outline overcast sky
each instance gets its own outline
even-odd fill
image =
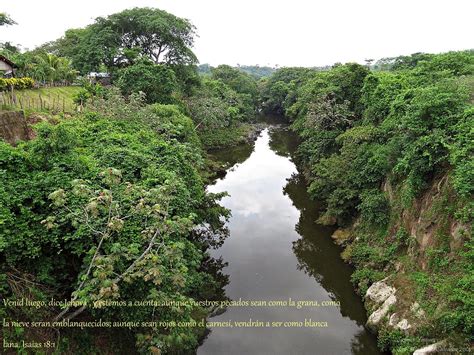
[[[323,0],[122,0],[82,0],[78,1],[40,0],[4,0],[0,6],[0,12],[7,12],[19,25],[0,28],[0,42],[8,41],[31,49],[43,43],[60,37],[66,29],[86,26],[99,16],[104,16],[128,8],[146,6],[159,8],[188,19],[197,27],[198,37],[195,42],[194,50],[201,63],[220,64],[250,64],[290,66],[314,66],[353,61],[362,62],[368,58],[379,58],[419,52],[433,53],[474,48],[474,1],[470,0]]]

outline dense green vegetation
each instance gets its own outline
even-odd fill
[[[255,66],[247,65],[237,65],[236,69],[246,73],[258,79],[264,78],[269,76],[274,73],[276,69],[271,67],[265,66],[253,65]],[[200,64],[198,67],[198,72],[203,75],[210,75],[213,68],[210,64]]]
[[[256,114],[258,102],[258,89],[256,79],[245,73],[226,65],[222,65],[212,70],[211,75],[202,78],[200,86],[193,95],[185,98],[186,105],[206,148],[217,148],[234,145],[243,141],[251,129],[250,125],[242,124],[252,120]]]
[[[196,34],[193,24],[159,9],[135,8],[98,19],[85,28],[67,30],[63,37],[26,53],[6,42],[0,52],[18,65],[18,74],[50,85],[76,83],[81,86],[24,90],[18,97],[27,99],[37,95],[82,108],[73,117],[49,116],[35,127],[37,139],[13,147],[0,140],[0,293],[7,300],[26,298],[31,300],[70,299],[78,302],[147,300],[160,302],[222,299],[226,278],[221,273],[221,262],[209,257],[208,248],[220,245],[227,233],[223,223],[230,213],[218,204],[221,195],[206,194],[207,150],[235,145],[245,140],[255,128],[249,124],[259,111],[285,116],[302,139],[296,156],[308,179],[310,196],[326,203],[322,223],[335,223],[349,231],[342,257],[355,265],[354,284],[363,294],[372,283],[396,272],[396,283],[409,299],[420,303],[428,318],[409,335],[388,329],[380,330],[380,347],[402,353],[421,344],[421,337],[447,338],[465,344],[473,340],[474,265],[472,233],[474,178],[474,140],[473,131],[474,53],[470,51],[385,58],[365,66],[353,63],[324,68],[274,68],[251,66],[200,66],[191,48]],[[201,321],[210,311],[196,304],[186,307],[132,308],[51,307],[43,310],[0,308],[0,316],[20,320],[68,319],[118,321]],[[113,331],[123,333],[122,345],[144,353],[176,353],[193,352],[204,332],[203,327],[141,328]],[[60,352],[95,352],[111,343],[112,331],[100,330],[104,344],[95,343],[91,332],[60,329]],[[4,339],[55,337],[57,333],[23,328],[3,328]],[[108,72],[113,84],[105,88],[84,78],[91,72]],[[421,248],[413,224],[432,226],[428,245]],[[0,12],[0,26],[16,24],[9,16]],[[459,233],[453,243],[451,236],[455,228]],[[13,85],[0,83],[0,90]]]
[[[1,272],[1,293],[7,299],[32,298],[37,300],[68,299],[85,302],[113,300],[130,300],[181,301],[220,297],[222,284],[212,268],[212,263],[206,253],[208,247],[222,241],[226,234],[220,218],[228,212],[217,205],[218,196],[206,194],[199,172],[204,162],[192,121],[175,106],[159,105],[144,106],[140,97],[129,98],[128,104],[118,93],[110,92],[107,98],[95,103],[94,111],[70,120],[61,120],[55,125],[44,123],[37,127],[38,138],[15,148],[0,142],[0,171],[2,176],[0,222],[0,250],[5,258]],[[171,307],[87,309],[85,314],[81,310],[52,308],[34,313],[22,308],[13,314],[1,314],[16,319],[49,319],[57,317],[122,321],[141,320],[200,320],[208,312],[200,306],[181,309]],[[134,329],[138,348],[146,351],[154,347],[167,351],[194,349],[203,328],[140,328]],[[61,346],[64,351],[78,350],[79,340],[70,338],[64,329]],[[10,340],[22,335],[4,328],[4,337]],[[31,338],[38,336],[29,329],[24,329]],[[197,227],[207,225],[205,232]]]
[[[5,42],[0,52],[18,65],[17,76],[28,76],[40,82],[54,84],[76,82],[84,87],[73,99],[76,104],[83,105],[89,98],[102,95],[102,90],[89,82],[86,76],[93,71],[108,72],[112,77],[112,84],[120,89],[125,96],[141,92],[145,94],[147,103],[175,104],[179,106],[193,119],[196,131],[202,137],[206,148],[215,148],[231,145],[244,140],[250,129],[248,125],[240,126],[252,119],[257,109],[258,99],[257,79],[241,70],[224,65],[212,69],[212,73],[206,77],[200,77],[196,65],[197,60],[191,49],[195,34],[195,27],[187,21],[161,10],[146,8],[135,8],[103,18],[97,18],[93,24],[85,28],[67,30],[64,36],[55,41],[47,43],[33,51],[22,53],[16,48]],[[218,135],[211,134],[217,130]]]
[[[71,58],[75,67],[83,74],[93,71],[99,71],[102,66],[111,71],[131,65],[143,58],[147,58],[156,64],[194,64],[198,61],[191,49],[195,34],[195,28],[188,20],[182,19],[159,9],[143,8],[133,8],[111,15],[106,18],[97,18],[94,23],[85,28],[68,30],[61,39],[44,45],[44,49],[60,56]]]
[[[284,113],[302,139],[297,156],[308,177],[310,195],[325,202],[326,210],[320,221],[327,223],[335,222],[350,229],[352,235],[342,256],[357,267],[352,279],[362,293],[374,282],[398,270],[397,281],[402,284],[427,311],[428,320],[411,336],[381,330],[381,346],[404,353],[407,346],[418,346],[419,337],[428,335],[440,338],[460,338],[466,343],[472,340],[474,285],[472,225],[473,218],[474,166],[474,121],[472,101],[474,65],[474,53],[468,51],[397,58],[389,71],[370,71],[367,67],[356,64],[337,65],[327,71],[318,71],[301,68],[283,68],[268,79],[262,91],[263,108],[269,112]],[[415,238],[407,229],[410,219],[419,218],[417,224],[430,223],[435,226],[429,248],[421,250]],[[450,227],[454,222],[464,226],[460,245],[455,246],[449,239]],[[418,201],[429,199],[428,208]]]
[[[257,84],[253,77],[229,67],[218,67],[208,79],[199,77],[191,48],[195,29],[189,22],[162,11],[147,8],[129,10],[101,19],[85,29],[69,30],[64,37],[31,52],[22,53],[5,45],[2,53],[19,64],[19,71],[49,83],[66,80],[59,63],[65,63],[71,75],[86,74],[91,70],[103,70],[112,73],[112,86],[106,87],[78,79],[82,86],[25,90],[16,94],[24,100],[29,95],[64,95],[83,109],[72,117],[53,116],[44,111],[40,123],[35,126],[36,138],[13,147],[0,140],[0,252],[2,259],[0,274],[0,293],[7,300],[71,300],[82,303],[67,307],[49,307],[37,309],[1,307],[1,317],[18,320],[124,321],[198,322],[207,317],[210,310],[194,301],[224,299],[223,287],[228,279],[221,274],[222,263],[209,257],[208,248],[220,246],[227,234],[224,223],[230,212],[217,204],[221,196],[206,193],[207,159],[204,149],[234,144],[247,135],[250,127],[247,123],[256,111]],[[116,328],[84,331],[60,329],[60,338],[53,329],[3,328],[1,336],[8,341],[26,339],[59,341],[59,351],[74,353],[92,351],[108,346],[146,353],[176,353],[193,352],[206,329],[202,326]],[[136,301],[187,302],[185,307],[83,307],[83,303]],[[94,332],[98,332],[103,343],[98,345]],[[116,333],[124,334],[117,346]]]

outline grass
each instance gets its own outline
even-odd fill
[[[0,102],[4,108],[25,109],[32,111],[63,111],[70,112],[74,111],[76,106],[73,101],[74,96],[82,89],[78,86],[65,86],[63,87],[48,87],[15,91],[16,103],[12,103],[8,96],[11,96],[4,92],[0,94]]]

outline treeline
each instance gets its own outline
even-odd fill
[[[472,235],[474,178],[474,110],[473,106],[474,72],[474,53],[469,51],[431,55],[416,55],[396,58],[388,70],[373,71],[359,64],[336,65],[326,72],[302,68],[283,68],[268,79],[262,90],[263,110],[286,116],[302,140],[296,155],[307,176],[311,197],[325,202],[325,212],[319,221],[346,227],[348,238],[343,241],[345,248],[343,257],[356,266],[353,281],[362,294],[374,282],[393,274],[410,289],[427,314],[427,320],[417,329],[408,333],[388,328],[380,330],[379,339],[382,348],[402,353],[423,344],[423,336],[461,340],[464,346],[473,340],[473,292],[474,272]],[[427,195],[433,185],[438,193],[427,202],[431,221],[419,220],[418,224],[437,225],[427,249],[422,251],[411,231],[406,229],[407,221],[421,210],[419,198]],[[464,225],[462,237],[452,236],[450,230],[452,223]],[[452,238],[461,238],[460,244],[454,248]]]
[[[259,79],[270,76],[272,74],[276,71],[276,68],[266,66],[252,65],[237,65],[236,69],[237,69],[252,76],[257,79]],[[206,64],[202,64],[198,66],[198,72],[202,75],[209,75],[213,69],[212,65]]]

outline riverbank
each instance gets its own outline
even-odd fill
[[[211,182],[217,178],[224,176],[226,171],[231,166],[244,160],[250,153],[254,143],[263,129],[269,125],[262,122],[250,123],[241,124],[235,127],[215,130],[215,132],[207,132],[199,136],[206,152],[206,161],[205,168],[202,172],[202,176],[206,182]],[[224,150],[232,148],[232,154],[226,154]]]
[[[238,123],[228,127],[215,129],[202,132],[199,132],[199,136],[205,150],[209,150],[211,151],[241,144],[249,143],[255,141],[258,135],[266,125],[259,123]]]
[[[159,340],[162,353],[193,352],[205,330],[202,326],[167,329],[142,325],[138,328],[122,327],[132,320],[151,322],[168,319],[185,324],[200,323],[209,312],[198,302],[210,299],[219,300],[226,280],[220,274],[221,264],[209,257],[207,249],[225,239],[227,233],[223,225],[229,211],[219,206],[219,197],[208,194],[199,171],[204,164],[203,151],[192,121],[173,105],[133,106],[121,96],[113,96],[112,92],[99,111],[82,113],[66,119],[43,120],[34,126],[34,135],[22,134],[29,128],[23,115],[4,118],[5,131],[21,128],[22,135],[12,135],[12,145],[17,138],[25,140],[14,146],[0,140],[0,168],[2,179],[0,191],[0,255],[4,256],[0,276],[0,287],[5,302],[0,309],[1,316],[13,322],[2,330],[2,336],[6,343],[53,342],[57,353],[79,353],[86,348],[93,352],[111,350],[127,353],[149,352],[155,338]],[[126,304],[130,301],[190,301],[191,305],[182,310],[172,307],[96,307],[90,306],[97,300]],[[53,319],[83,322],[116,322],[117,327],[61,328],[61,338],[56,328],[47,327],[37,328],[29,325]],[[12,301],[25,299],[47,305],[41,308],[13,306]],[[73,300],[69,307],[60,307],[59,300]],[[173,338],[185,337],[186,343],[176,343]],[[209,228],[208,233],[198,230],[203,224]]]

